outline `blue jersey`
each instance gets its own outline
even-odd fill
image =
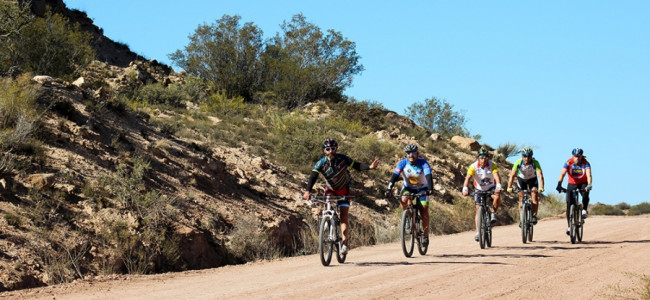
[[[397,175],[401,175],[403,179],[403,187],[407,188],[416,189],[420,189],[428,187],[426,176],[432,174],[430,166],[426,160],[419,157],[414,164],[411,164],[407,158],[405,158],[398,163],[393,173]]]

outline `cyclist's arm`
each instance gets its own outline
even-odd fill
[[[427,174],[425,175],[427,182],[428,186],[428,190],[431,191],[433,190],[433,183],[432,174]]]
[[[591,185],[592,183],[592,181],[591,168],[587,168],[586,170],[587,180],[588,185]]]
[[[313,170],[312,170],[307,187],[307,192],[311,192],[314,185],[317,179],[319,174],[317,171]]]
[[[510,173],[509,176],[508,183],[507,187],[509,188],[512,187],[512,183],[514,178],[516,174],[516,169],[513,168]]]
[[[353,161],[351,165],[352,168],[358,171],[370,170],[370,165],[362,163],[359,163],[355,161]]]
[[[392,190],[393,187],[395,182],[396,182],[399,177],[399,174],[397,174],[394,172],[393,172],[390,179],[388,186],[388,190]]]
[[[541,169],[538,169],[537,171],[537,175],[539,186],[540,189],[544,189],[544,179],[543,174]]]
[[[562,183],[561,182],[563,181],[564,177],[566,174],[567,173],[567,169],[566,168],[562,168],[561,173],[559,177],[558,182]],[[588,180],[591,176],[589,174]]]

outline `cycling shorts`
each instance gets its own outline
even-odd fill
[[[349,191],[347,187],[341,188],[343,189],[335,190],[328,187],[324,190],[324,195],[339,196],[347,196],[349,195]],[[345,198],[345,200],[338,200],[337,202],[337,206],[341,207],[345,207],[349,208],[350,206],[350,202],[349,198]]]
[[[535,177],[528,179],[524,179],[520,177],[517,177],[517,181],[518,187],[520,190],[532,189],[534,186],[534,188],[538,188],[538,181],[537,177]]]
[[[405,194],[416,194],[426,192],[427,188],[410,188],[406,187],[401,190],[400,194],[404,195]],[[426,196],[422,196],[418,198],[419,202],[422,206],[427,207],[428,205],[428,197]]]

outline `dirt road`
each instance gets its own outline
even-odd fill
[[[625,289],[640,285],[640,281],[629,273],[650,275],[650,215],[631,217],[615,217],[593,216],[586,220],[583,243],[571,244],[566,233],[566,221],[562,219],[542,220],[535,228],[534,242],[522,245],[519,228],[515,225],[495,227],[493,248],[481,250],[473,238],[474,232],[432,237],[428,255],[422,257],[415,251],[413,258],[405,258],[398,243],[352,249],[345,264],[338,264],[334,258],[331,267],[323,267],[316,255],[197,271],[147,276],[127,276],[108,279],[94,279],[56,286],[0,294],[0,299],[260,299],[401,299],[405,298],[440,299],[604,299],[626,295]]]

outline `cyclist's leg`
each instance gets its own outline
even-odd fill
[[[586,191],[585,189],[587,185],[587,183],[584,183],[579,185],[579,190],[581,194],[582,198],[583,209],[587,210],[586,209],[588,208],[589,200],[590,200],[589,195],[589,191]]]
[[[533,215],[536,216],[537,215],[538,207],[538,185],[539,185],[537,177],[535,177],[529,180],[528,186],[531,190],[532,191],[531,195],[532,209]]]
[[[569,213],[570,207],[573,201],[572,196],[572,191],[577,187],[573,184],[569,184],[567,185],[566,196],[566,200],[567,208],[566,213],[568,226],[570,226],[570,218]]]
[[[340,214],[342,238],[342,244],[347,246],[348,228],[349,228],[348,223],[349,206],[345,207],[346,206],[341,206],[339,207],[340,211]]]
[[[479,190],[475,190],[474,198],[475,206],[475,224],[477,232],[478,235],[479,230],[478,213],[479,207],[479,203],[478,196],[475,192]]]
[[[403,196],[402,198],[401,196],[400,206],[402,209],[402,211],[405,210],[408,204],[408,200],[409,202],[410,200],[408,196]],[[400,194],[403,194],[401,195],[413,193],[413,191],[412,190],[405,187],[400,191]]]
[[[428,197],[426,196],[422,196],[424,197],[420,197],[419,202],[421,204],[418,208],[422,217],[423,225],[423,229],[426,237],[430,236],[429,235],[429,230],[430,222],[428,206]]]
[[[517,178],[517,186],[520,191],[518,194],[519,202],[519,213],[521,212],[522,204],[522,200],[524,195],[523,191],[525,188],[524,182],[522,178],[518,177]]]

